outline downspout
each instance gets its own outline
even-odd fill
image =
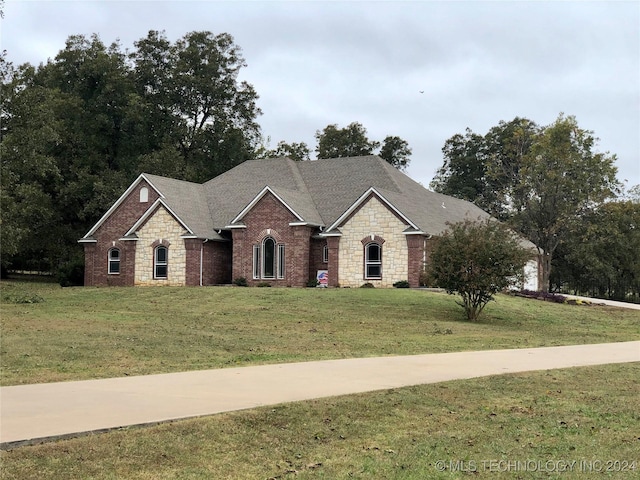
[[[200,258],[200,279],[199,283],[202,288],[203,284],[203,249],[204,245],[208,240],[209,239],[205,239],[203,243],[202,241],[201,247]]]

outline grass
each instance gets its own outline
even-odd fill
[[[468,323],[453,296],[407,289],[269,289],[218,287],[204,288],[61,288],[53,284],[12,282],[1,282],[1,385],[9,385],[123,376],[270,363],[342,358],[610,342],[640,339],[640,311],[594,306],[561,305],[503,295],[488,306],[477,323]]]
[[[134,428],[1,452],[3,479],[230,479],[456,479],[460,478],[503,479],[557,478],[567,480],[587,477],[637,478],[640,467],[640,382],[640,363],[632,363],[506,375],[412,387],[276,406],[170,423],[148,428]]]

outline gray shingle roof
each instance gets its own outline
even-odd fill
[[[457,222],[467,218],[472,220],[489,218],[488,214],[472,203],[430,191],[377,156],[355,157],[298,162],[285,158],[278,158],[247,161],[201,185],[150,175],[146,175],[165,197],[165,201],[196,235],[205,238],[213,238],[216,230],[225,229],[267,186],[307,223],[327,227],[334,223],[365,193],[372,187],[425,234],[439,235],[447,229],[447,222]],[[237,218],[237,225],[242,225],[242,218]]]
[[[198,238],[220,239],[223,238],[215,232],[209,208],[204,191],[203,185],[149,174],[144,175],[152,184],[164,197],[164,201],[171,209],[191,230]]]

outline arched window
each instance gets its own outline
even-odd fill
[[[365,279],[382,279],[382,251],[381,246],[377,243],[372,242],[365,245],[365,270],[364,275]]]
[[[275,278],[276,254],[276,244],[273,238],[267,237],[263,242],[263,259],[262,278]]]
[[[266,237],[261,243],[253,246],[253,279],[275,279],[273,278],[283,279],[285,272],[285,244],[277,244],[275,240],[271,237]]]
[[[111,248],[108,252],[108,274],[120,274],[120,250],[117,248]]]
[[[154,279],[166,279],[168,270],[168,248],[162,245],[155,247],[154,256]]]
[[[140,190],[140,203],[147,203],[149,198],[149,191],[147,187],[142,187]]]

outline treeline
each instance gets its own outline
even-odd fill
[[[54,272],[82,266],[83,254],[77,242],[140,173],[145,172],[197,182],[206,181],[251,158],[288,155],[297,160],[309,160],[310,149],[304,142],[288,144],[281,141],[272,151],[263,141],[259,124],[258,95],[252,85],[237,78],[246,63],[240,48],[229,33],[215,35],[209,32],[192,32],[172,43],[162,32],[150,31],[147,37],[135,42],[132,51],[123,50],[119,42],[106,46],[98,36],[71,36],[56,57],[37,67],[29,64],[15,66],[7,61],[6,51],[0,59],[1,95],[0,141],[1,169],[0,207],[2,235],[1,254],[3,273],[8,268]],[[374,153],[381,146],[380,154],[399,168],[406,167],[411,151],[404,140],[389,135],[383,143],[368,140],[365,127],[355,122],[342,129],[333,124],[316,133],[318,158],[328,152],[337,156]]]
[[[597,139],[591,131],[581,128],[575,117],[561,115],[549,126],[540,126],[527,118],[516,118],[509,122],[501,122],[483,135],[468,130],[463,134],[455,134],[443,146],[444,162],[431,184],[436,191],[472,201],[496,217],[506,222],[537,245],[543,260],[543,288],[615,299],[640,301],[640,185],[625,193],[616,177],[615,155],[596,151]]]

